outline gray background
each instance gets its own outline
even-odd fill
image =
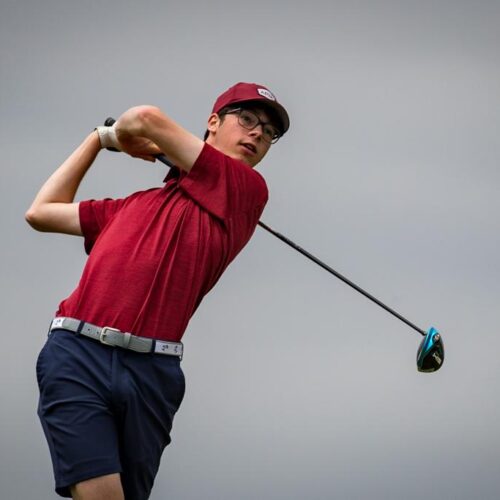
[[[185,337],[187,394],[174,426],[173,442],[165,454],[152,498],[240,500],[265,499],[498,499],[500,446],[498,389],[499,215],[500,3],[496,1],[332,1],[328,2],[240,1],[16,1],[0,1],[1,201],[1,332],[0,495],[2,499],[54,498],[48,450],[35,413],[37,398],[34,364],[56,305],[74,289],[86,258],[79,238],[35,233],[22,218],[41,184],[96,124],[137,104],[155,104],[200,136],[215,97],[238,80],[267,84],[290,111],[293,126],[258,168],[269,184],[271,198],[262,218],[425,329],[434,324],[443,333],[448,355],[444,368],[436,374],[418,374],[414,360],[421,336],[260,229],[195,315]],[[165,168],[103,151],[83,183],[77,199],[119,196],[161,183]]]

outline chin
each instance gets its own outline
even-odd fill
[[[246,164],[251,167],[255,167],[258,162],[256,159],[250,158],[245,155],[237,153],[232,153],[234,154],[227,154],[232,158],[238,160]]]
[[[245,158],[240,161],[242,161],[249,166],[253,168],[254,167],[258,164],[258,161],[252,161],[252,160],[248,158]]]

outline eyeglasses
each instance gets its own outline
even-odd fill
[[[262,137],[265,142],[272,144],[276,143],[281,136],[279,129],[271,124],[272,123],[262,121],[255,113],[249,110],[241,108],[236,108],[223,113],[226,114],[238,114],[238,123],[244,128],[248,130],[254,130],[258,125],[262,125]]]

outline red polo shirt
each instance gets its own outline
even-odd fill
[[[72,294],[59,305],[57,315],[77,318],[101,326],[110,326],[137,335],[164,340],[180,341],[189,321],[205,294],[213,287],[229,264],[243,248],[252,235],[268,198],[267,186],[261,175],[242,162],[230,158],[209,145],[205,144],[191,171],[168,179],[164,187],[135,193],[123,199],[88,200],[80,203],[80,221],[85,241],[85,248],[89,256],[79,284]]]

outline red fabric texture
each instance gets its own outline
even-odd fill
[[[88,200],[80,203],[80,221],[85,240],[85,249],[89,256],[79,284],[72,294],[59,305],[57,315],[77,318],[101,326],[109,326],[141,336],[172,341],[180,341],[191,317],[203,298],[215,284],[229,264],[243,248],[252,235],[268,198],[267,186],[261,175],[245,164],[230,158],[206,144],[189,173],[171,177],[162,188],[156,188],[135,193],[123,199]]]

